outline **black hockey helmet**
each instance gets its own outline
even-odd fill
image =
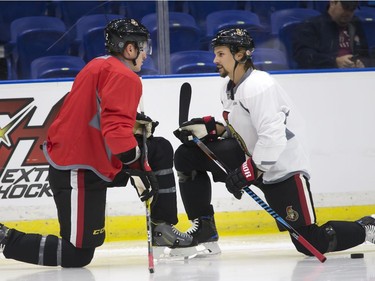
[[[152,50],[152,46],[149,32],[146,27],[137,21],[138,20],[125,18],[123,19],[117,19],[113,20],[106,26],[105,31],[105,47],[109,53],[122,53],[125,47],[127,42],[135,42],[137,48],[146,51],[147,54],[150,55]]]
[[[247,30],[242,28],[228,28],[230,29],[225,29],[218,32],[211,42],[211,46],[213,49],[218,46],[228,46],[232,54],[238,53],[240,47],[246,49],[246,55],[249,59],[251,56],[251,54],[254,50],[254,43],[252,38],[249,34]]]

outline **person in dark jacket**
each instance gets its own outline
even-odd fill
[[[322,68],[359,68],[368,67],[372,64],[370,59],[367,42],[364,31],[358,18],[354,16],[354,12],[358,5],[358,1],[340,1],[330,0],[328,6],[327,11],[321,15],[305,20],[296,30],[295,36],[293,42],[293,55],[294,59],[297,63],[297,68],[307,69]]]

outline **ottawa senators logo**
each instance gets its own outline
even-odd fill
[[[288,206],[286,209],[287,217],[286,215],[286,220],[290,221],[294,221],[293,222],[298,220],[299,216],[298,212],[294,210],[293,210],[292,206]]]

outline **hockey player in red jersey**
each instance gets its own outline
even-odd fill
[[[207,172],[211,172],[214,181],[225,182],[227,188],[237,199],[241,199],[243,188],[255,183],[262,190],[270,207],[322,253],[345,250],[367,241],[375,243],[375,216],[368,216],[354,222],[330,220],[321,226],[317,226],[314,205],[309,185],[310,173],[307,150],[304,139],[304,128],[297,110],[284,90],[268,73],[255,69],[251,57],[254,50],[253,40],[245,29],[235,28],[221,31],[211,40],[215,56],[214,60],[221,77],[225,78],[221,93],[221,101],[223,105],[223,115],[229,135],[225,136],[224,126],[216,121],[213,117],[195,118],[182,124],[175,134],[183,143],[175,152],[175,167],[178,172],[181,195],[188,217],[194,225],[187,233],[193,236],[196,242],[214,248],[213,252],[221,251],[217,245],[218,237],[214,219],[214,210],[211,204],[211,184]],[[228,175],[224,172],[197,147],[192,139],[193,135],[198,136],[216,156],[232,170]],[[312,254],[293,238],[292,240],[297,250],[307,255]]]
[[[0,224],[0,244],[5,257],[25,262],[42,265],[69,267],[81,267],[90,263],[96,248],[105,241],[105,209],[107,188],[113,186],[125,186],[129,179],[137,191],[142,201],[154,198],[151,211],[153,242],[154,246],[179,248],[192,245],[192,237],[177,230],[174,226],[177,222],[177,209],[175,180],[173,170],[173,148],[165,138],[152,136],[156,123],[145,114],[137,113],[137,109],[142,93],[142,83],[136,72],[141,70],[142,64],[151,50],[150,36],[146,28],[134,19],[118,19],[110,22],[105,29],[105,44],[110,56],[95,58],[85,66],[75,79],[71,91],[65,98],[62,108],[48,132],[48,138],[44,144],[43,150],[50,165],[49,172],[49,181],[56,205],[60,227],[60,237],[53,235],[27,234]],[[147,130],[148,161],[152,171],[142,171],[140,163],[141,159],[142,143],[137,136],[139,132],[140,124],[145,125]]]

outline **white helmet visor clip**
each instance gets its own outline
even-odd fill
[[[147,55],[151,55],[152,53],[152,41],[153,40],[149,39],[146,41],[139,41],[138,44],[139,49],[141,52],[145,52]]]

